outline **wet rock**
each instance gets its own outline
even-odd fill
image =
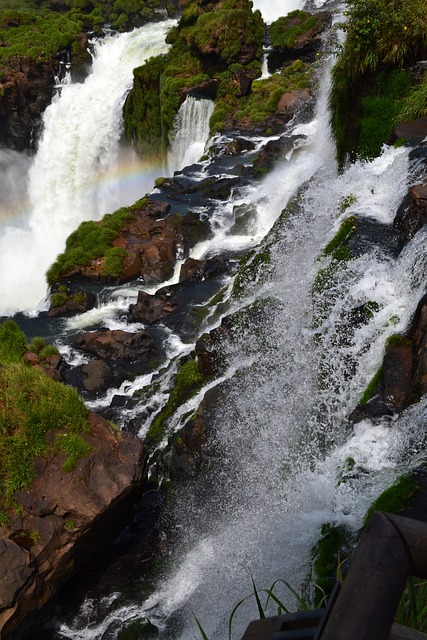
[[[400,412],[412,404],[418,402],[427,391],[427,295],[420,300],[409,330],[406,336],[392,336],[387,344],[383,361],[381,379],[373,390],[372,399],[365,404],[357,407],[350,418],[353,423],[367,417],[372,419],[379,418],[384,415],[392,415]]]
[[[241,68],[236,70],[233,74],[233,81],[237,89],[237,97],[243,97],[250,95],[253,79],[253,78],[247,70]]]
[[[251,151],[255,148],[255,144],[250,140],[243,138],[237,138],[228,143],[223,154],[233,156],[238,155],[247,151]]]
[[[427,117],[423,117],[416,120],[404,121],[398,123],[395,128],[394,131],[396,138],[402,138],[407,140],[413,143],[417,143],[422,142],[427,135]]]
[[[57,592],[109,538],[116,533],[118,524],[132,513],[135,498],[142,491],[147,475],[146,455],[140,440],[128,434],[114,431],[109,424],[99,416],[90,413],[89,420],[91,432],[82,436],[93,450],[88,457],[80,460],[73,471],[66,473],[63,469],[64,456],[52,449],[46,458],[35,461],[36,478],[29,489],[16,491],[13,498],[21,507],[20,515],[12,513],[10,525],[1,529],[0,546],[0,626],[2,638],[12,638],[19,632],[22,637],[31,637],[31,626],[34,614],[46,604]]]
[[[357,218],[357,232],[351,235],[347,243],[350,251],[353,256],[359,256],[376,249],[380,249],[386,254],[397,257],[402,249],[404,244],[404,239],[402,234],[398,228],[392,225],[384,224],[372,219],[359,216]]]
[[[115,381],[115,377],[113,369],[106,363],[102,360],[96,358],[81,367],[82,378],[80,384],[75,385],[92,394],[96,394],[105,392],[112,386]]]
[[[219,256],[205,260],[196,260],[189,257],[181,267],[179,281],[181,282],[189,280],[195,282],[219,276],[228,272],[228,266],[226,260]]]
[[[97,297],[92,291],[77,291],[71,292],[68,288],[61,284],[61,289],[66,289],[66,291],[56,292],[56,299],[55,296],[55,291],[52,292],[51,297],[51,305],[47,315],[52,318],[57,317],[70,316],[84,313],[93,308],[97,305]],[[55,300],[60,302],[62,299],[63,301],[62,305],[57,302],[54,305]]]
[[[77,338],[74,343],[75,347],[87,353],[89,353],[109,362],[124,361],[146,360],[159,354],[152,336],[144,331],[132,333],[121,330],[115,330],[101,329],[96,331],[84,333]]]
[[[143,291],[139,291],[136,305],[130,305],[129,312],[129,317],[132,322],[142,322],[145,324],[153,324],[162,320],[168,316],[173,311],[177,308],[178,302],[170,287],[165,287],[155,293],[157,294],[149,294]]]
[[[269,170],[281,159],[294,148],[296,141],[303,138],[300,136],[283,136],[277,139],[268,141],[266,145],[262,148],[252,166],[255,173]]]
[[[212,78],[212,79],[190,87],[183,87],[180,91],[181,97],[183,101],[189,95],[197,98],[201,98],[214,100],[216,99],[219,86],[220,82],[217,78]]]
[[[398,210],[393,226],[403,234],[405,244],[416,234],[419,229],[427,223],[427,183],[414,186],[409,192],[403,201]]]
[[[0,84],[0,140],[4,146],[22,151],[31,147],[35,138],[34,133],[40,129],[41,117],[46,108],[51,102],[54,84],[55,61],[37,63],[29,57],[17,56],[8,61],[7,67],[3,69]]]

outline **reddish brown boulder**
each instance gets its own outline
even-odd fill
[[[152,295],[143,291],[139,291],[136,305],[131,305],[129,310],[131,322],[142,322],[150,325],[160,321],[167,317],[171,312],[175,310],[177,306],[177,302],[169,288],[164,288]]]
[[[132,361],[144,359],[148,359],[158,354],[153,337],[144,331],[132,333],[121,330],[114,330],[103,329],[92,332],[87,332],[80,335],[75,341],[75,347],[109,362],[122,361]]]
[[[145,451],[140,440],[128,434],[114,431],[108,421],[92,413],[89,418],[91,432],[82,436],[92,448],[90,455],[78,461],[73,471],[65,472],[63,468],[64,456],[53,449],[49,457],[35,461],[36,478],[30,489],[15,491],[14,498],[20,506],[21,516],[12,511],[10,526],[0,528],[0,637],[5,640],[30,628],[33,613],[44,605],[59,589],[117,529],[117,524],[126,513],[131,512],[133,503],[145,483],[147,471]],[[52,443],[55,436],[52,432]]]
[[[427,223],[427,183],[423,183],[415,186],[411,188],[407,196],[404,200],[397,213],[393,226],[402,232],[405,242],[408,242],[416,233],[419,229]]]

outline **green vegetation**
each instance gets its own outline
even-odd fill
[[[215,78],[223,85],[227,85],[232,73],[237,67],[251,68],[252,63],[261,57],[264,34],[264,26],[259,12],[252,12],[250,0],[227,0],[214,11],[200,12],[197,3],[193,1],[187,4],[178,25],[169,32],[166,40],[171,47],[167,55],[152,59],[134,72],[134,83],[125,105],[125,134],[142,157],[162,158],[167,148],[175,116],[183,100],[182,89],[196,86]],[[244,66],[240,62],[243,48],[247,52]],[[227,88],[222,93],[227,95]]]
[[[245,0],[226,0],[222,8],[215,11],[200,14],[194,24],[184,30],[183,37],[190,48],[194,48],[202,55],[207,55],[214,49],[221,63],[226,66],[239,62],[242,48],[248,48],[253,50],[253,58],[262,56],[262,44],[265,33],[263,22],[259,11],[252,13],[249,3]]]
[[[155,640],[158,636],[158,629],[146,619],[135,620],[126,625],[125,627],[120,630],[117,636],[117,640]]]
[[[271,24],[270,31],[271,45],[275,48],[283,50],[293,48],[298,37],[306,33],[318,24],[319,18],[304,11],[296,10],[290,13],[286,16],[280,18]]]
[[[387,142],[398,119],[412,117],[416,114],[424,115],[427,111],[426,103],[421,103],[426,91],[422,88],[425,82],[417,86],[412,76],[412,68],[416,60],[425,58],[427,51],[427,17],[424,0],[395,0],[392,4],[387,0],[347,0],[348,20],[342,27],[347,31],[347,38],[333,73],[333,86],[331,94],[331,103],[338,160],[342,168],[346,159],[371,158],[379,154],[383,143]]]
[[[316,599],[315,606],[319,606],[320,600],[331,593],[339,567],[341,550],[348,544],[350,532],[343,526],[334,526],[330,524],[323,524],[321,530],[321,537],[313,549],[314,569],[316,589]]]
[[[92,449],[84,439],[78,433],[67,433],[65,434],[59,434],[57,438],[60,448],[67,456],[67,457],[63,464],[64,471],[71,472],[75,467],[78,461],[90,455]]]
[[[386,342],[387,347],[388,346],[399,346],[412,347],[413,343],[412,339],[409,338],[400,334],[394,334],[390,336],[389,336]]]
[[[105,257],[101,274],[116,277],[120,274],[125,254],[124,250],[119,248],[113,248],[113,242],[118,236],[120,231],[128,220],[132,218],[133,212],[140,210],[146,201],[142,199],[129,207],[122,208],[111,214],[106,214],[100,222],[85,221],[67,238],[65,251],[57,257],[56,261],[52,264],[47,273],[47,279],[49,286],[59,281],[63,275],[74,270],[79,266],[86,266],[94,259]],[[54,297],[55,301],[64,299]]]
[[[264,80],[253,82],[250,95],[243,97],[239,95],[238,87],[233,75],[223,81],[219,89],[214,111],[211,117],[210,128],[212,133],[224,127],[226,117],[231,115],[237,126],[242,121],[248,119],[252,122],[257,123],[262,122],[276,111],[281,96],[287,92],[298,89],[313,89],[311,66],[299,60],[295,60],[279,72]]]
[[[363,405],[367,403],[372,397],[376,387],[383,379],[384,375],[384,371],[382,365],[376,372],[359,400],[359,404]]]
[[[401,599],[396,613],[395,622],[402,625],[412,628],[424,633],[427,633],[427,581],[418,579],[410,576]]]
[[[419,485],[415,482],[411,476],[405,475],[399,478],[392,486],[387,489],[372,503],[365,516],[365,524],[367,523],[373,511],[383,511],[391,513],[398,514],[402,509],[411,504],[416,494],[420,489]]]
[[[343,246],[357,230],[357,216],[351,216],[342,222],[338,231],[334,237],[326,246],[323,252],[323,255],[328,256],[332,254],[332,258],[333,257],[337,259],[342,259],[338,257],[337,250],[345,248]]]
[[[258,251],[252,250],[240,261],[239,266],[233,285],[232,294],[232,298],[243,298],[248,292],[250,285],[257,283],[264,282],[271,270],[271,262],[270,247],[266,246]]]
[[[64,522],[64,528],[68,531],[70,532],[74,530],[76,525],[74,520],[70,519],[66,519]]]
[[[146,440],[149,445],[156,444],[160,442],[165,432],[167,421],[177,408],[197,393],[204,383],[204,378],[195,360],[189,360],[181,364],[175,379],[175,383],[168,400],[165,406],[156,417],[153,421],[146,436]]]
[[[26,339],[25,334],[21,331],[16,323],[11,320],[6,320],[0,327],[0,364],[8,364],[20,362],[22,361],[22,357],[26,349]]]
[[[50,60],[52,56],[62,49],[70,48],[72,43],[80,38],[84,23],[78,20],[71,19],[64,15],[48,11],[11,10],[3,9],[0,12],[0,40],[2,44],[0,48],[0,65],[6,63],[16,56],[24,56],[32,59],[39,63]]]
[[[89,430],[87,419],[88,411],[75,389],[54,381],[39,370],[24,364],[22,357],[26,349],[25,335],[11,320],[7,320],[0,328],[0,483],[3,504],[11,507],[14,490],[30,486],[34,476],[33,462],[37,457],[45,455],[63,445],[58,439],[53,443],[47,436],[51,431],[56,430],[72,435]],[[40,338],[36,338],[30,343],[40,354],[49,349]]]
[[[101,270],[101,275],[114,278],[118,277],[122,274],[124,261],[127,255],[126,251],[120,247],[112,247],[105,249],[103,264]]]

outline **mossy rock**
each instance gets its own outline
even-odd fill
[[[146,203],[144,198],[130,206],[122,208],[110,214],[106,214],[99,222],[85,221],[67,238],[65,250],[57,258],[47,271],[47,281],[50,286],[60,281],[65,274],[71,273],[81,266],[87,266],[93,259],[103,258],[102,275],[114,277],[119,277],[122,271],[123,262],[127,252],[120,248],[113,247],[114,240],[118,237],[120,231],[128,220]],[[59,302],[63,297],[54,297],[55,302]],[[57,296],[62,296],[61,291]]]
[[[315,29],[316,26],[320,27],[323,22],[323,18],[300,10],[294,10],[286,16],[280,18],[271,24],[270,29],[270,38],[272,46],[282,52],[294,48],[299,37]]]
[[[146,446],[152,447],[159,443],[166,434],[168,420],[172,415],[176,409],[193,396],[202,388],[205,380],[196,360],[190,359],[191,360],[181,361],[175,378],[174,385],[170,393],[167,403],[154,419],[145,437]]]
[[[383,511],[396,514],[400,513],[404,508],[409,506],[414,500],[416,495],[420,488],[416,481],[409,475],[403,475],[390,487],[383,491],[377,499],[370,506],[366,514],[364,522],[367,523],[371,515],[375,511]]]
[[[315,601],[315,606],[317,607],[324,603],[325,596],[329,596],[333,588],[338,573],[341,569],[340,564],[348,555],[352,537],[349,530],[343,526],[335,526],[328,523],[321,526],[321,536],[312,551],[314,575],[314,581],[316,586]]]

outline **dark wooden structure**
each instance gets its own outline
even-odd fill
[[[392,623],[408,577],[412,575],[427,580],[427,524],[388,513],[374,512],[361,538],[353,558],[350,569],[339,592],[327,608],[290,616],[279,616],[252,622],[241,640],[427,640],[426,634]]]

